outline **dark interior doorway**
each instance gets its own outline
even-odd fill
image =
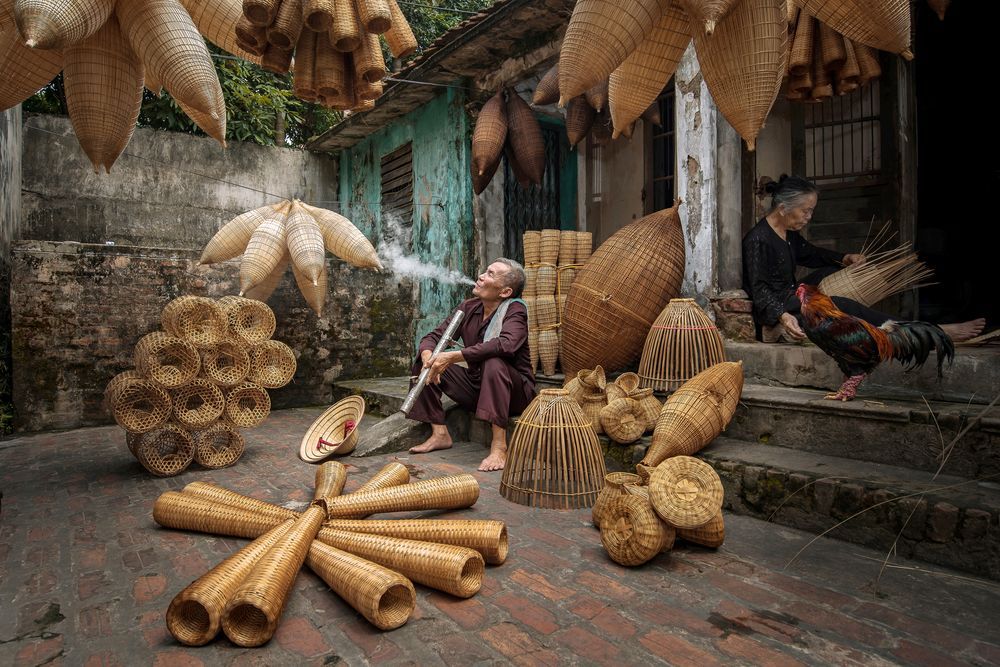
[[[943,21],[923,2],[914,3],[917,130],[917,214],[916,247],[921,257],[935,269],[938,285],[920,289],[919,318],[937,322],[959,321],[979,317],[987,317],[987,331],[1000,327],[1000,300],[998,296],[995,240],[1000,216],[996,215],[997,198],[1000,194],[1000,136],[987,109],[990,88],[996,79],[987,62],[982,60],[985,46],[994,42],[1000,13],[1000,3],[971,0],[952,0]]]

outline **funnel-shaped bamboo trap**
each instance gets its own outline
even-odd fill
[[[392,461],[383,466],[379,471],[357,489],[356,492],[360,492],[385,488],[406,484],[410,482],[410,477],[409,472],[405,465],[396,461]]]
[[[240,48],[238,41],[236,27],[242,17],[242,2],[238,0],[179,0],[190,15],[199,32],[212,43],[231,54],[257,64],[261,61],[259,55]]]
[[[295,512],[288,516],[278,515],[274,512],[265,512],[234,506],[205,497],[201,493],[197,495],[186,492],[167,492],[160,495],[154,503],[153,514],[154,521],[163,527],[245,538],[256,538],[286,519],[296,517]]]
[[[109,404],[115,420],[119,426],[132,433],[145,433],[161,426],[169,419],[172,413],[172,402],[169,394],[153,382],[139,377],[117,380],[114,387],[108,386]]]
[[[315,477],[314,500],[322,500],[325,502],[341,494],[346,483],[347,471],[346,467],[338,462],[332,461],[321,464],[317,469]]]
[[[543,389],[525,410],[515,428],[500,485],[500,493],[507,499],[522,505],[548,508],[569,509],[592,506],[601,487],[606,473],[603,456],[594,430],[579,406],[564,389]]]
[[[227,296],[220,299],[218,303],[226,315],[231,334],[246,345],[251,347],[269,340],[275,331],[276,323],[273,311],[265,304],[256,300],[233,296]]]
[[[714,32],[716,24],[734,7],[738,0],[679,0],[679,5],[690,18],[696,30],[700,25],[708,36]]]
[[[194,458],[195,449],[193,441],[187,431],[172,423],[168,422],[158,427],[140,435],[134,445],[134,453],[137,459],[146,470],[154,475],[163,477],[177,475],[188,467]]]
[[[510,90],[507,97],[506,112],[508,127],[508,143],[526,179],[532,183],[539,185],[541,184],[545,166],[545,146],[539,123],[532,109],[515,91]]]
[[[671,391],[702,371],[726,359],[720,331],[693,299],[672,299],[663,310],[653,324],[646,339],[640,361],[638,373],[641,386],[661,390]]]
[[[592,128],[596,117],[595,111],[582,95],[578,95],[570,100],[566,108],[565,126],[570,146],[575,146],[586,137]]]
[[[214,503],[244,510],[252,514],[269,516],[279,520],[298,517],[298,512],[254,498],[205,482],[192,482],[185,486],[182,492],[185,496],[195,496]]]
[[[190,429],[201,429],[206,428],[218,419],[222,415],[225,404],[225,396],[217,386],[204,378],[194,378],[181,387],[173,391],[172,399],[174,416],[179,423]]]
[[[851,265],[824,278],[819,285],[820,290],[829,296],[840,296],[849,298],[866,306],[871,306],[894,294],[932,284],[934,273],[917,255],[908,243],[897,248],[869,255],[864,263]]]
[[[711,465],[689,456],[675,456],[659,464],[651,474],[649,484],[649,496],[656,514],[670,525],[679,528],[695,528],[703,526],[717,516],[721,510],[724,494],[721,480]]]
[[[575,401],[582,404],[584,397],[588,395],[601,394],[605,392],[607,383],[603,367],[599,365],[592,369],[583,369],[578,371],[577,375],[563,387]]]
[[[637,566],[649,561],[660,553],[672,547],[675,533],[674,529],[664,523],[654,511],[648,498],[627,493],[610,499],[604,512],[601,527],[601,542],[613,561],[625,566]]]
[[[479,496],[479,485],[474,476],[467,474],[459,474],[430,479],[404,485],[355,493],[333,499],[328,505],[328,518],[348,518],[360,513],[378,514],[379,513],[422,510],[442,510],[466,508],[474,504]]]
[[[365,402],[361,396],[348,396],[332,406],[316,419],[304,435],[300,444],[299,458],[309,463],[316,463],[331,455],[344,455],[353,451],[358,439],[359,427],[365,411]]]
[[[848,39],[877,49],[899,54],[908,60],[913,57],[910,51],[910,1],[903,0],[795,0],[795,4]]]
[[[601,522],[606,512],[607,506],[611,499],[626,494],[624,486],[628,484],[641,484],[641,478],[637,474],[625,472],[612,472],[606,474],[604,486],[599,493],[592,508],[592,522],[596,528],[600,528]]]
[[[62,51],[33,49],[25,46],[18,31],[11,25],[5,30],[0,30],[0,111],[13,107],[33,95],[52,80],[63,67],[63,56]]]
[[[418,42],[412,30],[398,4],[395,0],[387,0],[390,9],[392,26],[382,34],[390,51],[394,58],[401,59],[413,54],[419,46]]]
[[[276,340],[266,340],[252,347],[249,352],[251,365],[247,380],[266,388],[281,388],[291,381],[295,373],[297,365],[294,353],[288,345]]]
[[[335,519],[326,522],[323,527],[353,533],[364,533],[464,547],[475,550],[482,555],[486,563],[497,565],[504,563],[509,549],[506,525],[502,521],[488,520],[430,519],[357,520]]]
[[[559,67],[557,63],[548,69],[539,81],[533,94],[532,103],[536,105],[544,105],[556,103],[559,99]]]
[[[229,389],[243,383],[250,369],[250,360],[246,348],[236,340],[228,339],[221,341],[212,349],[203,351],[201,367],[205,377],[221,387]],[[227,335],[228,333],[228,321],[223,313]],[[269,410],[269,398],[267,404]]]
[[[112,13],[115,5],[115,0],[19,0],[9,3],[13,11],[13,17],[26,45],[35,49],[58,49],[77,44],[93,35],[105,24]]]
[[[493,164],[499,161],[507,135],[507,118],[505,104],[502,90],[488,100],[481,109],[477,119],[472,138],[472,158],[473,166],[479,175],[483,175]]]

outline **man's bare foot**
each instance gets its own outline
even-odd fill
[[[409,452],[413,454],[418,454],[451,448],[453,443],[450,435],[445,435],[433,434],[420,445],[410,448]]]
[[[962,342],[974,338],[982,333],[985,326],[985,318],[979,318],[970,321],[941,325],[941,329],[945,331],[954,342]]]
[[[506,461],[506,446],[501,446],[491,445],[491,452],[481,463],[478,469],[480,471],[498,471],[504,468]]]

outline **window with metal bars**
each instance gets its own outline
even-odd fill
[[[385,226],[384,233],[387,241],[391,241],[397,229],[408,234],[412,227],[413,213],[412,143],[409,142],[381,158],[381,199],[383,221],[388,222]],[[409,246],[409,239],[399,239],[404,246]]]
[[[673,205],[675,193],[675,178],[676,148],[674,114],[675,85],[672,78],[656,100],[660,118],[660,124],[651,124],[652,158],[652,208],[646,210],[656,211]]]
[[[505,155],[504,158],[504,187],[505,253],[507,257],[523,260],[523,233],[528,230],[559,229],[561,225],[560,198],[560,184],[561,170],[560,149],[561,135],[566,131],[560,126],[552,126],[544,122],[541,127],[545,150],[545,167],[541,185],[522,186],[517,180]]]
[[[850,183],[879,178],[882,167],[882,148],[880,94],[879,82],[876,80],[846,95],[832,97],[822,102],[804,105],[804,121],[805,175],[819,186]]]

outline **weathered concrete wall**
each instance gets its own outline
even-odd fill
[[[199,252],[158,248],[24,241],[14,243],[12,289],[14,380],[14,402],[18,414],[17,429],[25,431],[55,429],[105,423],[112,419],[101,404],[104,387],[115,373],[133,367],[132,350],[141,336],[160,328],[160,312],[171,299],[184,294],[217,297],[238,292],[238,260],[211,266],[195,267]],[[297,371],[290,385],[269,391],[274,408],[330,403],[332,380],[401,373],[408,363],[412,335],[401,323],[413,312],[410,289],[396,284],[389,275],[355,269],[331,257],[326,263],[331,287],[324,316],[318,319],[305,303],[289,274],[269,300],[278,324],[274,338],[290,345],[297,355]]]
[[[9,427],[9,409],[12,387],[10,372],[11,359],[10,352],[10,247],[20,225],[21,211],[21,106],[0,112],[0,438]]]
[[[24,120],[23,189],[23,224],[18,238],[145,246],[194,249],[202,247],[217,229],[238,213],[281,199],[293,197],[335,210],[337,197],[336,162],[332,157],[296,150],[232,142],[223,150],[215,140],[176,133],[139,128],[109,174],[96,175],[78,143],[68,119],[55,116],[29,116]]]
[[[371,238],[382,238],[389,221],[382,220],[380,174],[381,157],[412,141],[412,159],[414,206],[409,236],[412,253],[424,262],[475,276],[481,268],[482,259],[475,256],[474,222],[469,170],[471,143],[470,138],[471,128],[464,107],[465,98],[460,90],[449,88],[435,99],[342,153],[340,167],[340,196],[343,211]],[[470,293],[468,286],[450,285],[427,279],[416,282],[404,277],[400,287],[411,287],[417,296],[418,312],[411,333],[416,341],[452,312],[457,304]]]

